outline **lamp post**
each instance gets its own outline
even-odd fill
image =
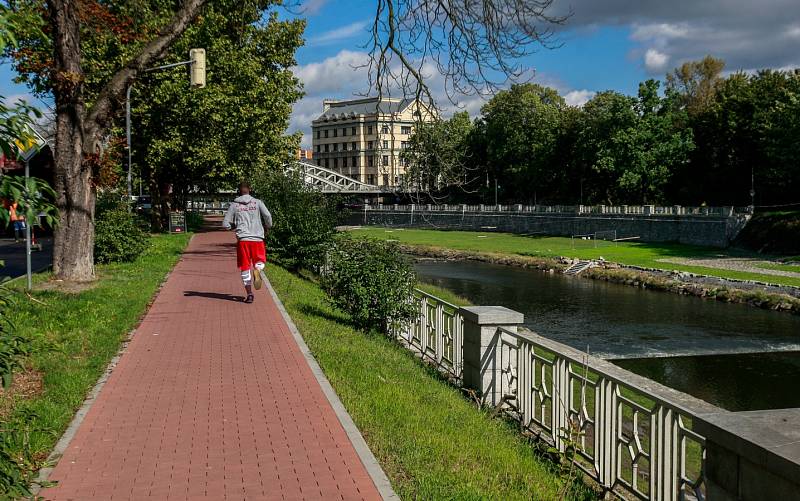
[[[190,85],[194,88],[204,88],[206,85],[206,56],[205,49],[190,49],[189,54],[190,60],[160,66],[143,70],[146,73],[182,66],[190,65]],[[131,114],[130,97],[132,84],[127,86],[126,95],[126,135],[128,154],[127,193],[128,200],[132,200],[132,162],[131,127]],[[129,205],[129,210],[133,209]]]

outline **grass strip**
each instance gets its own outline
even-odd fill
[[[374,227],[365,227],[352,231],[356,234],[375,238],[396,240],[402,244],[443,248],[468,251],[554,258],[562,256],[585,259],[597,259],[601,257],[608,261],[623,264],[671,271],[675,270],[724,278],[759,281],[778,284],[800,286],[800,278],[780,276],[668,262],[663,260],[679,258],[706,258],[751,257],[759,255],[735,249],[720,249],[672,243],[618,242],[574,239],[562,237],[529,236],[504,233],[415,229],[394,229]]]
[[[149,249],[134,262],[97,266],[98,280],[80,292],[67,292],[40,288],[51,278],[49,274],[38,274],[30,300],[25,295],[19,284],[13,290],[14,305],[8,316],[20,334],[31,343],[32,352],[26,364],[28,373],[37,374],[42,384],[40,392],[14,399],[1,424],[6,447],[24,462],[29,474],[41,467],[52,448],[93,386],[130,332],[138,323],[162,281],[178,260],[190,237],[186,234],[153,236]]]
[[[453,499],[466,500],[489,499],[558,499],[567,479],[552,463],[537,454],[531,444],[519,434],[518,429],[477,409],[465,399],[457,389],[443,381],[436,371],[423,365],[407,350],[380,334],[360,332],[351,327],[346,316],[332,308],[317,285],[277,267],[268,267],[269,278],[319,364],[389,477],[396,492],[402,499]],[[579,480],[569,485],[568,499],[594,499],[596,495]]]

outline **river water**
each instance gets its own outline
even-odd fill
[[[800,392],[795,387],[800,378],[800,316],[660,292],[514,267],[467,261],[419,261],[415,266],[421,280],[449,289],[479,305],[501,305],[524,313],[526,326],[539,334],[611,361],[629,370],[732,411],[792,407],[800,407]]]

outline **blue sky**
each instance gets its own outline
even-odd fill
[[[562,47],[553,50],[543,49],[519,62],[524,66],[535,70],[534,82],[556,88],[572,104],[580,105],[598,91],[611,89],[631,94],[635,92],[639,82],[648,78],[663,78],[666,72],[683,62],[711,54],[726,60],[728,71],[770,68],[786,69],[800,66],[800,2],[795,0],[639,0],[553,0],[552,14],[572,11],[572,15],[557,35]],[[367,28],[374,14],[375,2],[371,0],[304,0],[298,11],[307,19],[306,45],[298,51],[296,73],[304,83],[306,96],[295,105],[288,132],[303,131],[306,135],[302,144],[310,146],[310,121],[320,113],[322,98],[348,98],[367,90],[364,72],[353,69],[366,58],[363,47],[368,40]],[[26,96],[27,88],[12,83],[13,74],[7,63],[0,66],[0,93],[8,98]],[[483,101],[473,96],[462,99],[459,103],[473,115],[477,114]],[[286,10],[279,10],[280,17],[291,16]]]

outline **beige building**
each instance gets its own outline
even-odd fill
[[[313,161],[316,165],[330,169],[368,184],[397,186],[401,182],[406,170],[399,153],[407,146],[416,122],[421,119],[429,120],[432,116],[414,99],[368,98],[344,101],[330,100],[323,101],[323,113],[312,122]]]

